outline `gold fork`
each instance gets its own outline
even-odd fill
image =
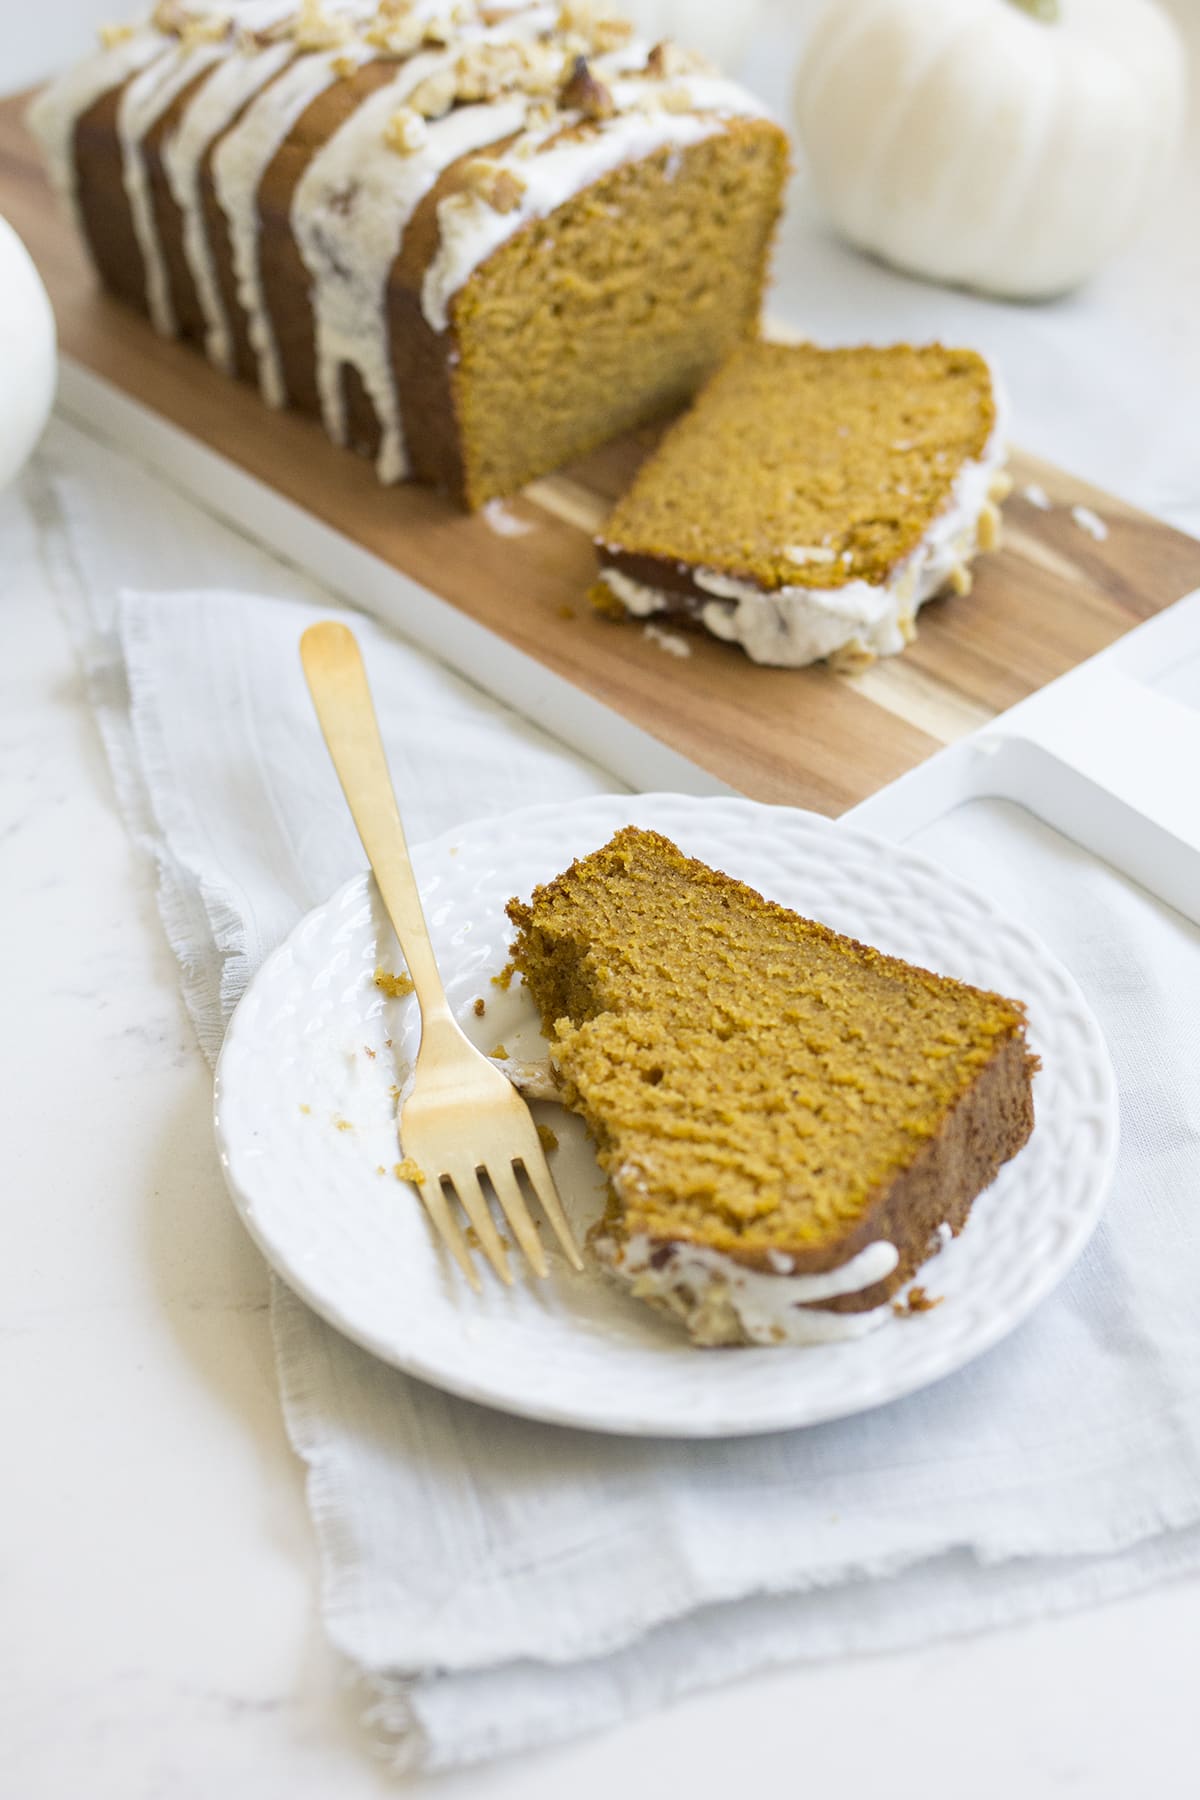
[[[403,1103],[398,1124],[403,1152],[425,1175],[418,1187],[430,1218],[474,1289],[481,1291],[479,1275],[443,1183],[457,1196],[493,1269],[507,1285],[513,1282],[505,1245],[495,1225],[479,1180],[482,1172],[490,1182],[513,1234],[534,1271],[544,1278],[549,1266],[517,1177],[521,1167],[574,1268],[584,1266],[557,1193],[528,1106],[504,1074],[467,1040],[450,1010],[431,945],[359,648],[350,630],[328,620],[305,630],[300,644],[303,667],[327,747],[404,956],[420,1009],[422,1032],[411,1091]]]

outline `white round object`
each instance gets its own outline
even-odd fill
[[[814,183],[836,226],[852,243],[922,276],[1009,297],[1042,298],[1066,292],[1098,270],[1133,232],[1161,189],[1180,140],[1186,93],[1185,56],[1176,28],[1151,0],[1045,0],[1055,17],[1043,21],[1016,0],[836,0],[815,26],[798,75],[795,113]]]
[[[0,216],[0,490],[16,477],[38,442],[53,403],[56,384],[56,328],[50,300],[34,264],[20,238],[4,218]]]
[[[358,876],[307,918],[261,968],[233,1018],[217,1069],[216,1129],[224,1174],[242,1217],[270,1263],[318,1313],[380,1358],[455,1394],[525,1416],[613,1432],[700,1438],[774,1431],[846,1415],[907,1394],[960,1367],[1017,1325],[1069,1269],[1100,1215],[1114,1164],[1118,1129],[1114,1078],[1100,1030],[1071,977],[1038,940],[977,894],[916,856],[810,814],[738,800],[664,796],[604,797],[533,808],[462,828],[413,853],[432,936],[452,1007],[479,1048],[529,1060],[546,1053],[533,1007],[518,981],[505,993],[489,981],[506,963],[512,930],[502,909],[631,823],[663,831],[684,849],[808,915],[917,963],[1024,999],[1042,1069],[1035,1079],[1036,1126],[1029,1143],[976,1202],[966,1228],[921,1276],[946,1303],[917,1317],[892,1317],[863,1339],[807,1346],[701,1351],[671,1323],[611,1283],[592,1260],[575,1275],[544,1230],[552,1269],[544,1283],[522,1268],[510,1290],[479,1259],[485,1292],[477,1298],[436,1241],[415,1188],[396,1179],[395,1094],[414,1058],[420,1026],[415,1000],[386,1000],[372,979],[377,965],[402,966],[370,877]],[[603,1183],[580,1120],[549,1103],[533,1110],[560,1138],[550,1160],[562,1199],[582,1237],[603,1206]]]

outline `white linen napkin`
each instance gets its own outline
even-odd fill
[[[1200,1565],[1200,1208],[1200,933],[1140,890],[1003,804],[979,803],[940,823],[919,844],[1034,926],[1074,970],[1108,1034],[1124,1101],[1121,1167],[1105,1221],[1072,1276],[1015,1336],[955,1376],[912,1398],[850,1421],[754,1440],[690,1444],[602,1438],[503,1417],[406,1378],[348,1344],[277,1283],[273,1310],[287,1428],[304,1462],[324,1573],[322,1608],[330,1637],[375,1687],[374,1715],[398,1764],[438,1767],[562,1738],[779,1660],[875,1650],[1084,1604]],[[213,1056],[233,1004],[263,954],[363,861],[303,691],[295,647],[301,629],[330,606],[212,590],[124,594],[92,641],[93,691],[127,819],[158,861],[162,914],[202,1043]],[[414,841],[468,817],[529,801],[612,789],[612,781],[382,629],[356,618]],[[252,569],[257,551],[192,553],[195,580],[212,580],[211,562]],[[149,528],[166,538],[185,529],[160,499]],[[95,542],[84,562],[97,585],[113,562]],[[77,538],[92,494],[70,496]]]

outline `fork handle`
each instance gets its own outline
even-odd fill
[[[437,1020],[451,1016],[432,947],[360,650],[352,632],[340,623],[325,620],[305,630],[300,641],[301,660],[322,733],[385,906],[401,946],[420,1007],[424,1032]]]

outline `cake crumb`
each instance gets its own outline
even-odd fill
[[[501,1060],[507,1060],[509,1054],[505,1045],[500,1041],[488,1054],[492,1059]]]
[[[343,1133],[354,1130],[353,1124],[340,1115],[335,1114],[332,1121],[336,1130]]]
[[[405,1157],[394,1165],[393,1173],[398,1180],[421,1185],[425,1183],[427,1178],[424,1170],[410,1157]]]
[[[513,978],[516,972],[515,964],[510,961],[499,973],[491,977],[491,983],[503,991],[509,991]]]
[[[310,1115],[312,1110],[310,1105],[306,1103],[300,1103],[299,1108],[300,1112],[305,1115]]]
[[[1104,542],[1109,534],[1107,524],[1091,509],[1081,505],[1072,506],[1071,513],[1075,524],[1097,542]]]
[[[933,1310],[943,1302],[944,1296],[930,1297],[923,1285],[915,1285],[910,1288],[905,1296],[892,1302],[893,1312],[899,1317],[918,1315]]]
[[[377,1165],[375,1171],[378,1176],[386,1176],[386,1169],[384,1165]]]
[[[375,1060],[377,1056],[377,1051],[369,1045],[363,1045],[364,1053],[370,1060]]]
[[[381,965],[377,965],[373,975],[374,985],[390,998],[403,998],[414,992],[414,985],[407,973],[394,974],[387,971]]]
[[[651,622],[644,625],[644,636],[665,652],[678,658],[689,658],[692,653],[692,647],[684,636],[668,631]]]
[[[544,1152],[548,1153],[558,1148],[559,1140],[552,1128],[539,1122],[536,1128],[539,1141]]]
[[[482,996],[477,996],[473,1003],[473,1012],[476,1017],[484,1017],[486,1010],[486,1002]]]

